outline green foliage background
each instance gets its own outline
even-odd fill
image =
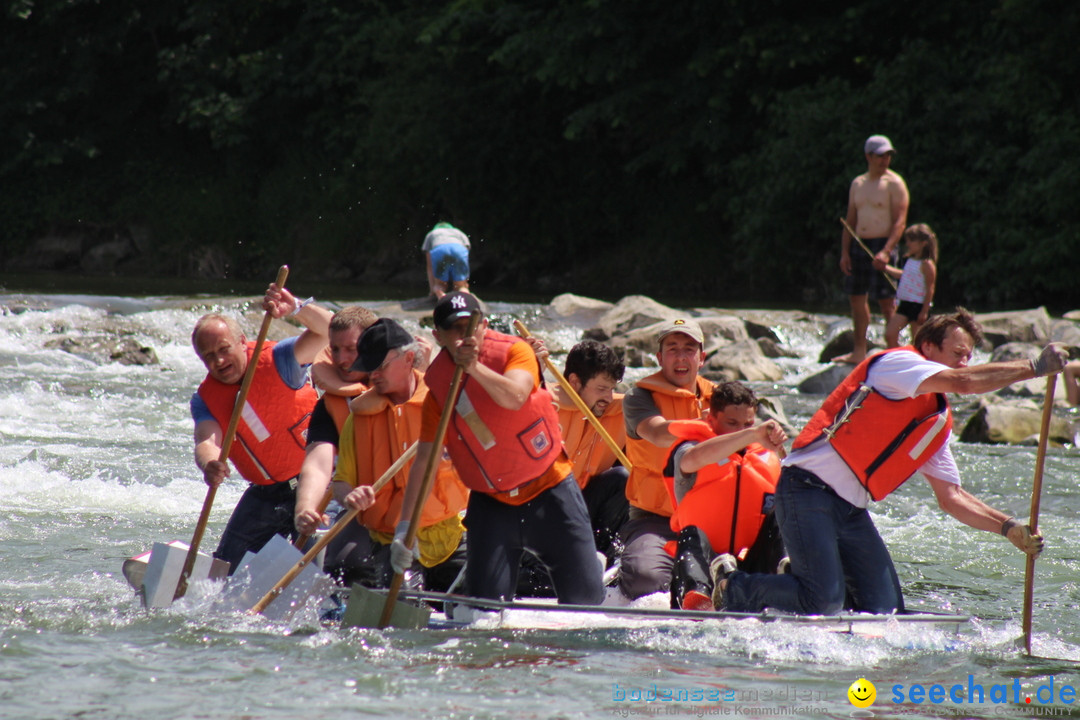
[[[13,0],[1,21],[0,140],[0,264],[10,263],[34,237],[76,225],[143,228],[142,255],[119,270],[146,274],[259,276],[282,261],[324,278],[383,283],[419,271],[422,235],[438,220],[454,222],[474,239],[474,285],[479,291],[576,292],[607,298],[629,293],[733,302],[820,303],[839,299],[839,222],[851,178],[866,169],[860,146],[869,133],[888,134],[901,152],[893,164],[913,192],[909,221],[931,223],[942,241],[939,299],[978,306],[1069,305],[1080,253],[1078,76],[1080,5],[1062,0],[796,2],[789,0],[372,1],[282,0]]]

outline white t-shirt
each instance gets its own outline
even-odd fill
[[[948,368],[948,366],[931,361],[913,351],[898,351],[885,354],[871,366],[865,383],[888,399],[897,400],[915,397],[918,388],[924,380]],[[796,466],[815,474],[841,497],[857,507],[866,507],[872,498],[851,470],[824,437],[807,446],[793,451],[782,463],[786,466]],[[918,469],[924,475],[959,485],[961,481],[958,468],[950,448],[952,434],[950,430],[942,447]]]

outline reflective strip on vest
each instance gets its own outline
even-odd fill
[[[948,413],[939,414],[934,424],[917,444],[909,451],[909,455],[913,460],[918,458],[927,448],[934,439],[946,428],[948,421]]]
[[[463,389],[460,394],[455,410],[468,426],[484,450],[489,450],[496,445],[496,439],[494,435],[476,411],[468,395],[467,391]]]
[[[265,442],[270,436],[270,432],[263,423],[252,406],[246,400],[240,416],[259,442]]]

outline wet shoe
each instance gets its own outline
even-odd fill
[[[789,557],[785,556],[779,562],[776,569],[776,574],[780,575],[787,574],[791,574],[791,562]]]
[[[723,597],[726,588],[728,576],[737,570],[737,560],[732,554],[724,553],[714,558],[710,564],[710,575],[713,581],[712,602],[714,609],[721,610],[725,608]]]
[[[684,594],[681,603],[682,610],[707,611],[712,611],[714,608],[711,598],[699,591],[695,590],[690,590]]]
[[[725,577],[714,585],[711,598],[714,611],[723,611],[727,608],[723,597],[728,581]]]
[[[710,563],[710,574],[714,587],[722,580],[726,579],[730,574],[737,570],[737,561],[735,557],[728,553],[717,555]]]

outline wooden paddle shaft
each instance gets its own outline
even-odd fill
[[[442,448],[450,421],[463,383],[464,367],[458,364],[454,371],[446,402],[443,408],[432,445],[432,449],[428,457],[422,484],[416,498],[404,543],[408,549],[412,547],[417,534],[424,505],[434,483],[436,473],[442,454]],[[378,628],[385,628],[389,623],[404,578],[403,573],[395,573],[391,581],[383,611],[378,624]],[[474,311],[470,317],[465,336],[472,337],[480,320],[480,312]]]
[[[874,254],[869,248],[850,226],[844,218],[840,218],[840,221],[851,236],[856,240],[859,245],[872,259],[876,256]],[[897,288],[897,284],[893,279],[886,271],[882,270],[883,274],[895,291]]]
[[[248,363],[227,429],[224,435],[218,462],[226,462],[237,431],[244,404],[252,383],[259,355],[266,338],[273,316],[267,309],[263,319],[251,359]],[[198,552],[209,518],[217,490],[217,486],[210,486],[207,491],[201,511],[178,582],[173,600],[183,597],[187,589],[187,581],[193,570]],[[275,283],[280,288],[284,287],[289,271],[288,266],[284,265],[279,268]]]
[[[1047,380],[1034,475],[1029,521],[1028,525],[1032,534],[1038,533],[1038,517],[1040,509],[1042,481],[1056,384],[1056,375],[1048,375]],[[1031,655],[1031,644],[1034,571],[1036,557],[1028,554],[1026,565],[1022,623],[1026,655]]]
[[[359,510],[351,509],[346,513],[339,517],[331,528],[317,540],[314,544],[304,555],[249,611],[254,614],[262,612],[303,570],[318,554],[328,544],[358,516]],[[383,474],[371,487],[375,494],[382,490],[389,481],[393,479],[416,454],[419,442],[413,442],[406,450]]]
[[[594,428],[603,440],[613,452],[627,471],[632,470],[632,464],[622,449],[614,440],[598,419],[576,391],[572,388],[567,380],[548,356],[543,359],[546,366],[556,378],[563,390]],[[522,337],[527,338],[532,336],[523,323],[515,319],[514,326]]]

